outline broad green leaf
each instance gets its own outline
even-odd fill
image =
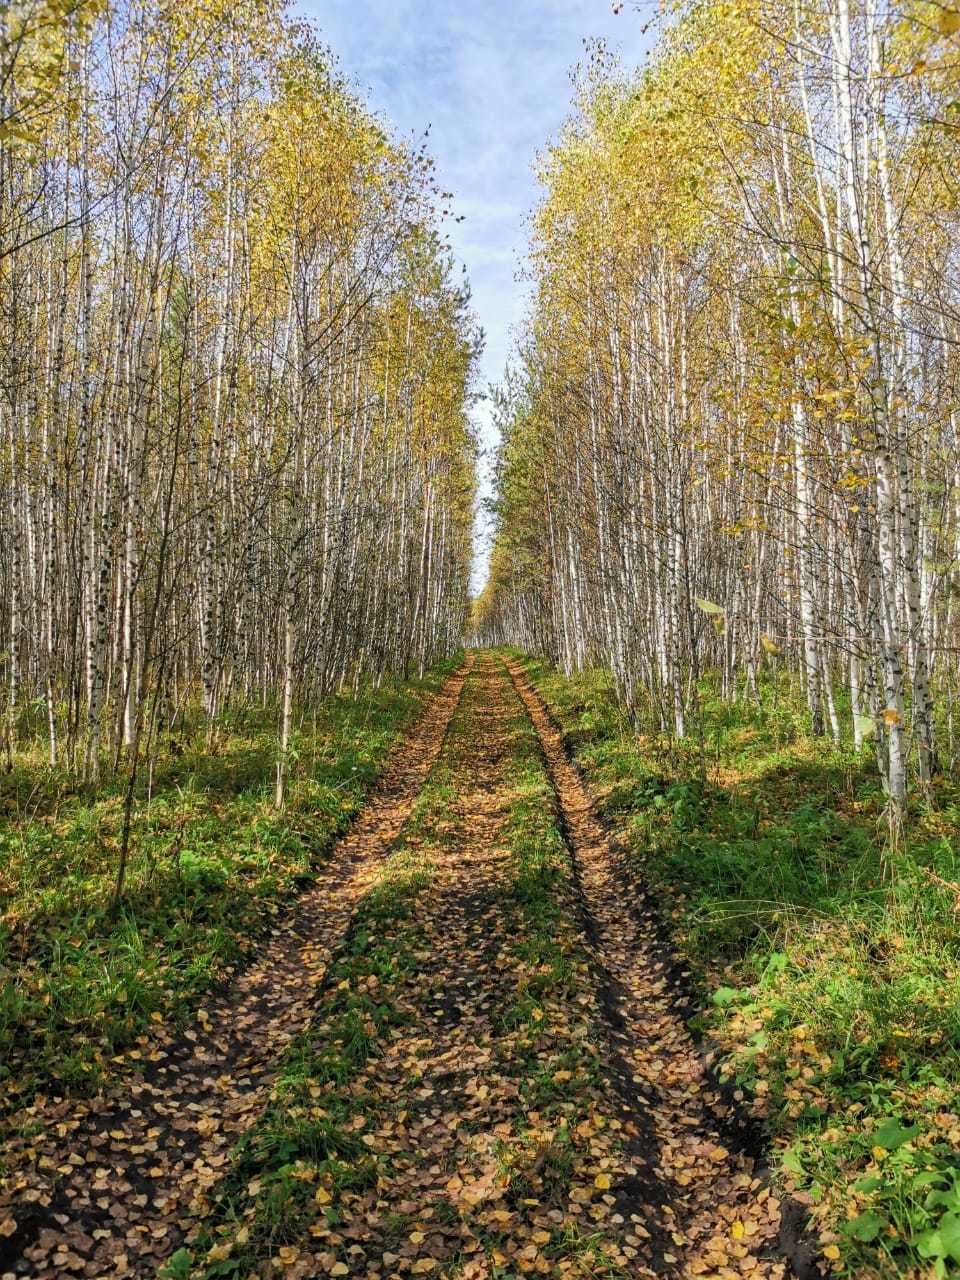
[[[875,1213],[867,1211],[846,1223],[842,1228],[845,1233],[865,1243],[873,1241],[879,1234],[883,1227],[883,1220]]]
[[[960,1214],[950,1213],[943,1217],[935,1230],[924,1233],[917,1241],[917,1249],[921,1256],[926,1258],[949,1259],[955,1262],[960,1262]]]
[[[889,1117],[882,1123],[871,1137],[871,1144],[879,1146],[889,1151],[894,1151],[920,1133],[920,1127],[916,1125],[904,1127],[896,1117]]]
[[[884,1179],[876,1176],[868,1176],[857,1181],[853,1184],[856,1190],[864,1192],[872,1192],[880,1189],[884,1184]]]
[[[727,1007],[735,1001],[738,995],[737,989],[729,986],[721,986],[714,991],[712,998],[712,1003],[718,1007]]]

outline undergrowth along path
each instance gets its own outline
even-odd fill
[[[404,824],[440,751],[472,663],[472,659],[448,680],[393,759],[368,804],[292,912],[276,928],[255,962],[200,1010],[196,1027],[183,1033],[160,1025],[118,1062],[118,1086],[107,1095],[34,1107],[14,1118],[11,1128],[20,1134],[6,1142],[7,1172],[0,1195],[0,1221],[8,1225],[0,1238],[0,1272],[46,1280],[70,1274],[92,1277],[151,1275],[183,1238],[180,1224],[194,1200],[221,1177],[232,1145],[262,1109],[285,1051],[310,1018],[313,999],[335,949],[348,929],[354,906],[369,887],[384,856]]]

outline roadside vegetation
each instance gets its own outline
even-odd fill
[[[0,778],[0,1004],[0,1077],[5,1111],[25,1104],[36,1088],[91,1091],[102,1084],[117,1054],[132,1047],[151,1021],[182,1020],[205,992],[250,954],[295,896],[308,886],[334,841],[358,811],[393,747],[431,693],[457,664],[454,658],[421,681],[386,681],[357,694],[330,697],[302,722],[288,752],[289,789],[284,809],[275,808],[276,716],[256,709],[238,713],[226,723],[212,751],[200,725],[169,737],[151,779],[145,775],[135,805],[126,893],[118,906],[114,893],[125,779],[87,787],[65,772],[18,755],[14,770]]]
[[[960,1262],[960,868],[956,834],[960,821],[960,790],[943,778],[914,807],[908,841],[892,857],[885,845],[884,797],[873,761],[810,736],[802,709],[786,679],[762,687],[763,712],[752,702],[731,705],[706,693],[702,703],[707,772],[701,776],[699,745],[633,732],[606,673],[590,669],[569,680],[540,660],[527,660],[527,670],[562,728],[569,748],[600,799],[600,809],[623,841],[634,891],[649,888],[674,945],[697,979],[705,1010],[699,1023],[722,1074],[743,1088],[770,1131],[779,1179],[808,1203],[828,1261],[842,1275],[956,1275]]]

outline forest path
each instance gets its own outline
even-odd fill
[[[338,848],[322,878],[258,963],[219,1002],[211,1002],[194,1040],[151,1044],[144,1073],[122,1102],[64,1108],[61,1133],[36,1151],[13,1189],[13,1214],[33,1213],[32,1238],[9,1271],[13,1276],[152,1276],[184,1239],[196,1260],[190,1275],[403,1277],[429,1273],[469,1280],[518,1275],[784,1277],[787,1268],[775,1249],[781,1208],[746,1156],[720,1135],[729,1118],[686,1027],[652,923],[633,907],[616,859],[552,722],[518,668],[484,652],[448,688],[401,753],[390,782]],[[284,1167],[269,1166],[275,1127],[297,1113],[303,1096],[335,1158],[284,1156]],[[308,1057],[305,1095],[275,1089],[284,1054],[299,1035],[297,1053]],[[280,1229],[264,1210],[266,1185],[289,1196]],[[324,1068],[343,1045],[360,1028],[371,1047]],[[244,1131],[249,1136],[239,1161],[231,1152]]]
[[[473,658],[432,699],[409,737],[401,745],[363,811],[292,912],[277,927],[256,960],[227,989],[208,999],[195,1028],[184,1033],[161,1026],[151,1032],[120,1066],[114,1095],[54,1103],[43,1108],[44,1137],[36,1139],[30,1113],[18,1118],[25,1136],[6,1145],[7,1174],[0,1190],[0,1221],[16,1223],[15,1230],[0,1235],[0,1274],[33,1277],[152,1275],[183,1239],[178,1224],[194,1199],[219,1178],[235,1141],[261,1111],[286,1048],[310,1021],[313,999],[333,953],[347,932],[355,905],[374,882],[384,856],[404,824],[439,753]]]

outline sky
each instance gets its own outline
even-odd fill
[[[481,389],[500,381],[511,350],[512,336],[524,313],[525,286],[517,279],[526,241],[526,218],[538,198],[533,168],[536,155],[559,129],[570,105],[570,71],[584,56],[584,40],[599,37],[630,66],[641,61],[648,44],[641,18],[631,4],[616,15],[609,0],[384,0],[298,0],[297,11],[312,18],[369,105],[401,136],[422,138],[426,131],[442,189],[454,193],[453,211],[464,220],[447,224],[454,255],[466,266],[475,311],[486,338],[479,379]],[[476,591],[485,577],[487,530],[482,518],[477,529],[473,586]],[[474,412],[482,441],[489,451],[496,443],[488,404],[480,403]]]

